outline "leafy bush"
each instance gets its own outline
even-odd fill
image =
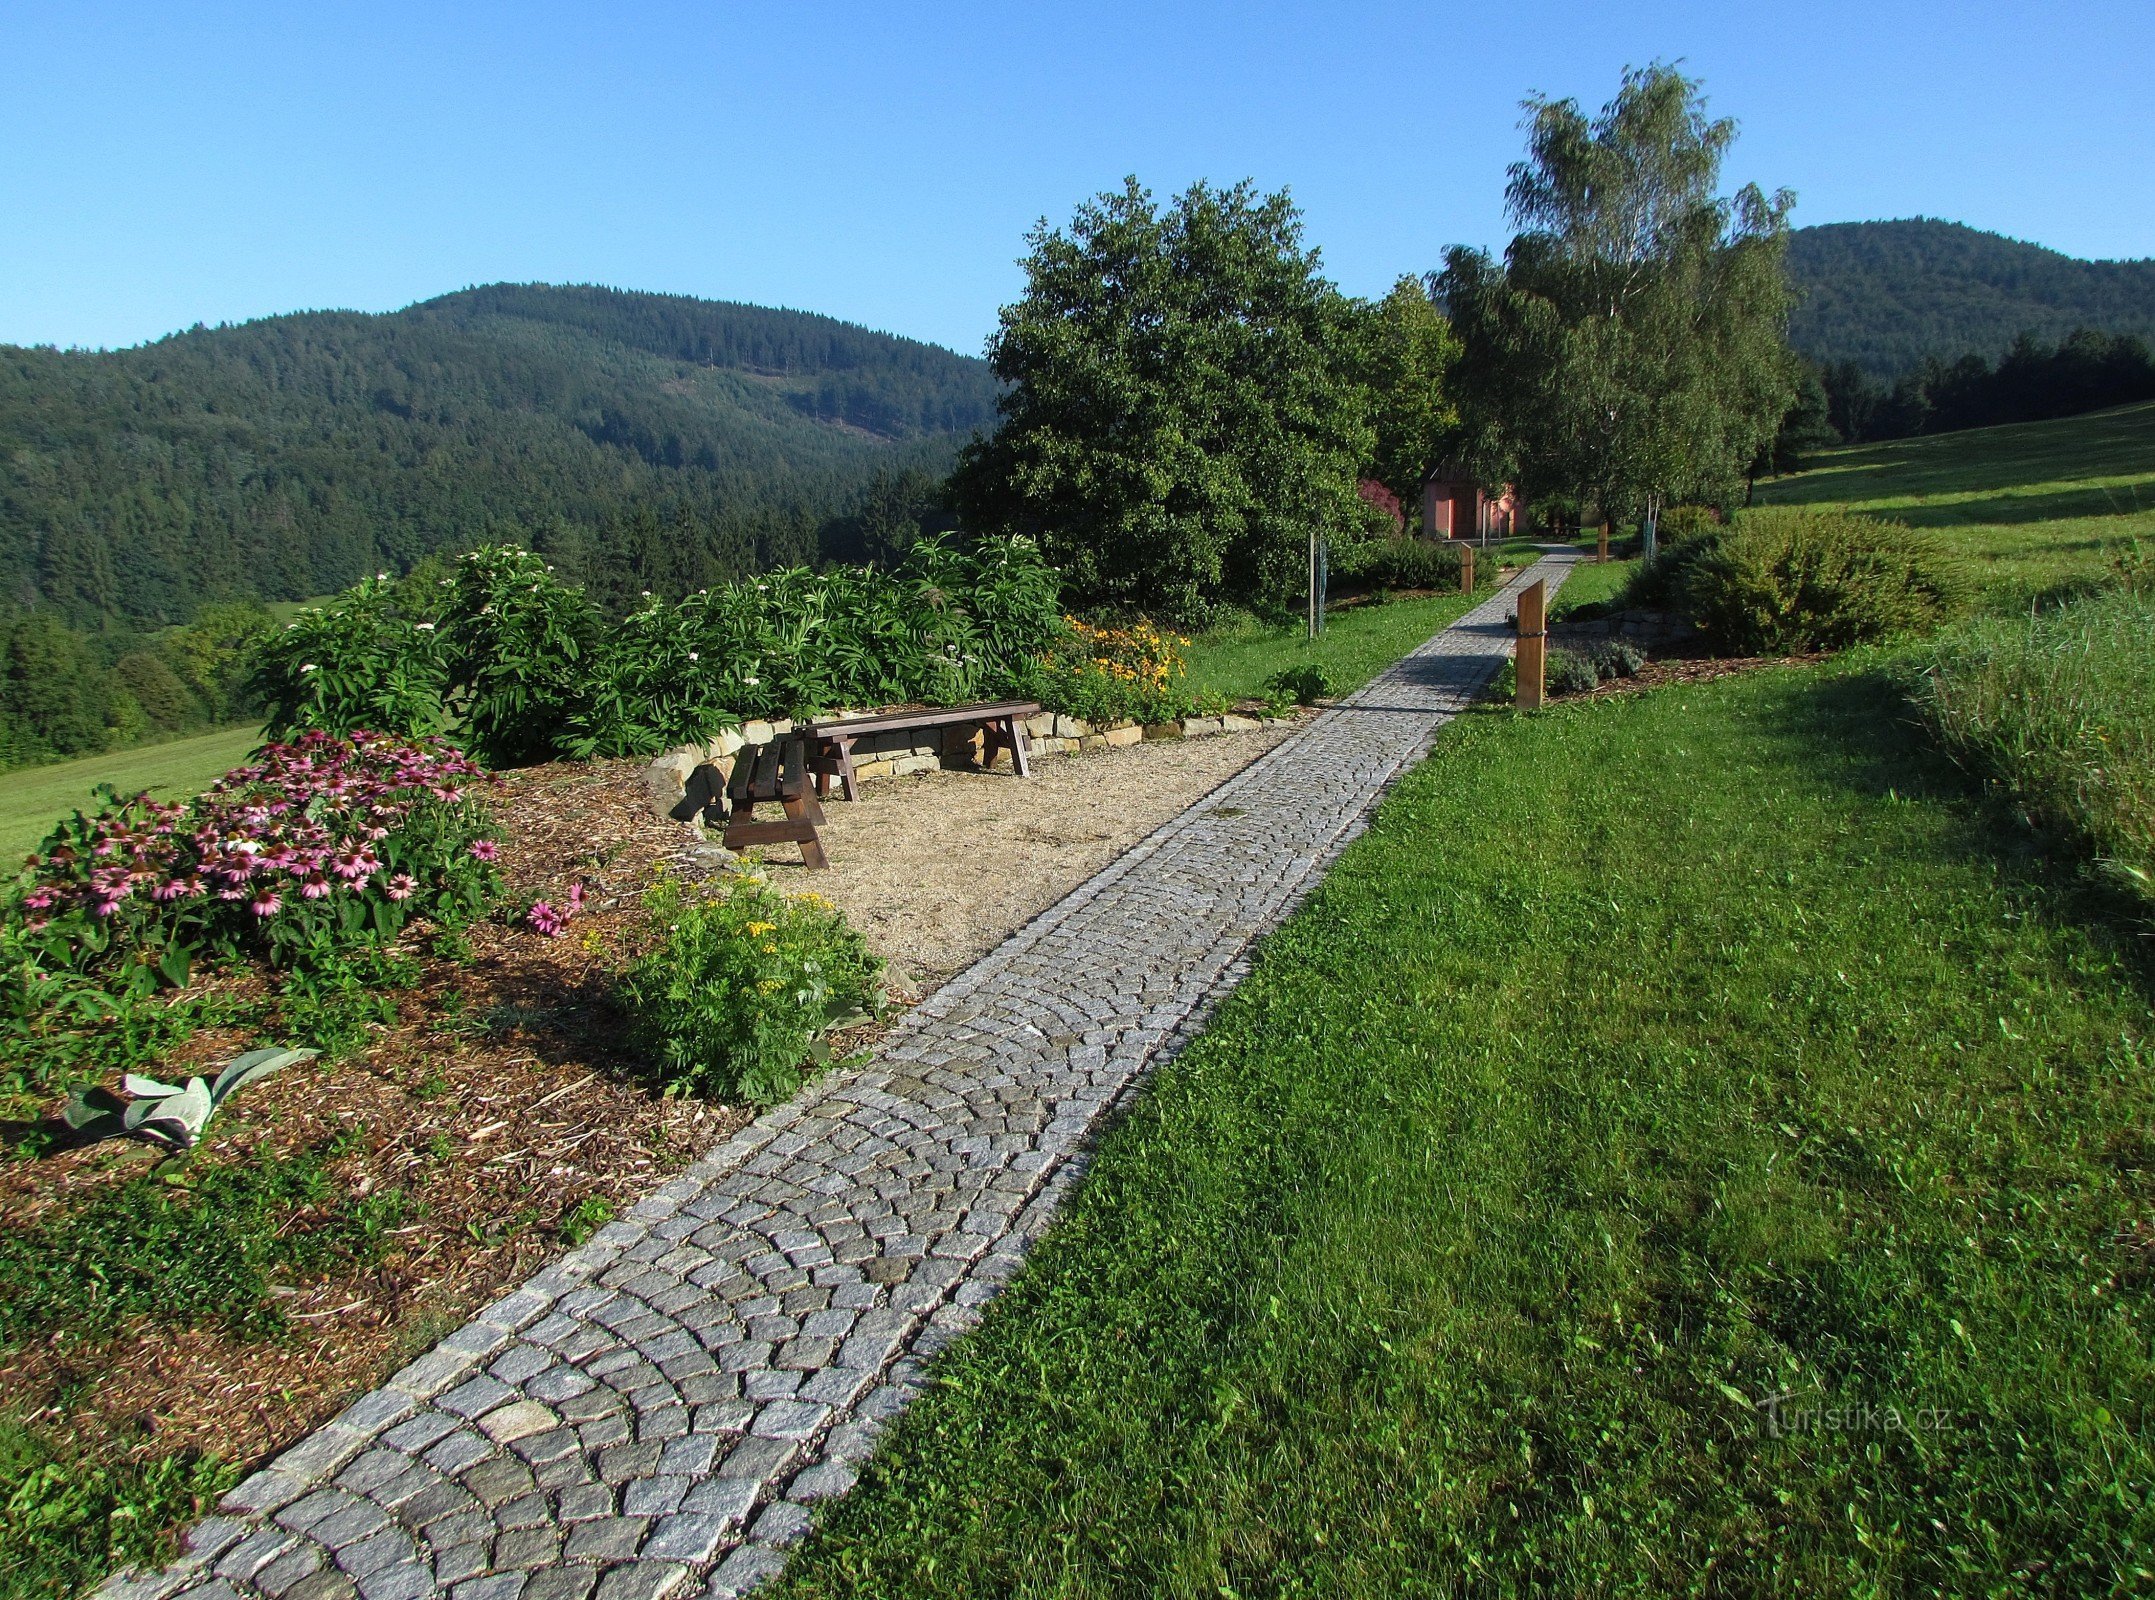
[[[2082,600],[2031,619],[1983,621],[1956,631],[1935,645],[1922,662],[1916,697],[1947,746],[1979,770],[2003,783],[2031,814],[2074,834],[2141,892],[2155,900],[2155,650],[2155,593],[2126,590]]]
[[[320,960],[345,947],[393,939],[414,913],[457,928],[483,912],[498,888],[489,818],[466,791],[486,775],[442,744],[362,733],[342,739],[311,731],[292,743],[267,746],[254,764],[232,771],[201,798],[183,805],[105,793],[108,805],[94,816],[78,812],[49,836],[0,918],[14,927],[34,973],[84,972],[134,994],[185,981],[192,952],[260,953],[285,966]]]
[[[326,607],[309,609],[260,645],[252,688],[267,705],[267,727],[274,738],[309,729],[339,734],[362,728],[389,730],[415,739],[439,735],[448,723],[449,656],[440,627],[439,600],[422,587],[396,583],[383,574],[354,586]]]
[[[1333,579],[1344,586],[1377,589],[1455,590],[1459,587],[1462,563],[1459,550],[1447,541],[1402,537],[1374,539],[1337,548],[1329,570]]]
[[[1637,646],[1625,640],[1618,639],[1601,643],[1589,652],[1589,658],[1600,678],[1605,681],[1616,677],[1633,678],[1646,663],[1646,656]]]
[[[446,589],[374,579],[299,620],[266,649],[257,682],[272,706],[270,730],[383,728],[416,736],[448,728],[479,758],[493,765],[523,764],[560,753],[581,757],[646,754],[673,744],[703,741],[744,721],[901,700],[945,704],[1013,691],[1061,630],[1057,577],[1028,538],[980,539],[965,550],[935,537],[916,542],[897,568],[788,569],[670,601],[654,597],[618,624],[608,625],[583,591],[559,581],[545,562],[525,551],[488,547],[464,557]]]
[[[1899,526],[1848,513],[1772,508],[1744,513],[1730,529],[1692,540],[1676,594],[1677,605],[1721,648],[1746,654],[1841,648],[1915,632],[1942,621],[1959,599],[1959,588],[1932,539]]]
[[[829,903],[814,895],[790,897],[753,878],[740,877],[700,890],[665,879],[646,898],[661,933],[658,945],[633,965],[621,990],[638,1040],[661,1062],[667,1090],[768,1105],[784,1100],[799,1086],[804,1062],[828,1057],[821,1035],[831,1028],[881,1011],[881,962]]]
[[[1186,636],[1168,633],[1143,620],[1121,627],[1091,625],[1072,618],[1017,680],[1017,690],[1046,708],[1099,725],[1129,722],[1152,723],[1183,716],[1190,701],[1184,689]]]
[[[452,600],[443,621],[460,724],[458,740],[480,760],[495,767],[529,764],[551,757],[557,733],[584,695],[592,657],[603,631],[601,614],[582,589],[560,582],[551,566],[525,550],[489,546],[462,557],[451,586]]]
[[[1284,669],[1271,675],[1264,684],[1265,693],[1272,701],[1313,706],[1333,693],[1332,684],[1323,668],[1315,663]]]
[[[1553,648],[1548,651],[1545,662],[1545,685],[1550,693],[1560,695],[1591,693],[1602,679],[1595,663],[1587,656],[1566,648]]]

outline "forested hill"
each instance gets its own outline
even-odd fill
[[[600,288],[496,285],[444,296],[391,314],[304,313],[182,334],[114,353],[0,346],[0,604],[52,604],[77,621],[184,619],[210,599],[309,597],[483,538],[531,541],[602,590],[679,589],[770,565],[807,560],[877,482],[912,466],[940,471],[964,437],[993,420],[994,382],[982,361],[810,314]]]
[[[1948,362],[1968,353],[1995,360],[2023,330],[2054,344],[2078,328],[2137,335],[2155,344],[2155,260],[2089,261],[1952,222],[1913,219],[1824,225],[1794,231],[1788,257],[1790,276],[1803,294],[1789,331],[1794,348],[1823,364],[1852,360],[1874,379],[1891,381],[1930,356]]]

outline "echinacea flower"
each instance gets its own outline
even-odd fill
[[[399,902],[408,899],[416,892],[418,884],[411,874],[400,872],[390,878],[384,890],[389,900]]]
[[[472,842],[469,848],[469,853],[473,858],[483,862],[491,863],[498,858],[498,847],[494,841],[487,839],[480,839]]]
[[[276,914],[281,907],[281,898],[272,890],[264,889],[256,893],[251,902],[251,909],[257,918],[266,919]]]

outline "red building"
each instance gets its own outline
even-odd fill
[[[1460,474],[1451,463],[1441,464],[1423,483],[1421,501],[1423,535],[1435,539],[1483,540],[1508,538],[1523,530],[1524,520],[1513,485],[1501,485],[1491,492],[1477,482]]]

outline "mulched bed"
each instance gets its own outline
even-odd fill
[[[341,1136],[351,1147],[330,1168],[335,1186],[354,1196],[398,1188],[412,1204],[381,1259],[279,1294],[289,1333],[269,1342],[236,1342],[214,1328],[123,1330],[109,1343],[21,1350],[0,1360],[0,1390],[39,1422],[62,1429],[99,1454],[123,1437],[142,1456],[195,1446],[244,1464],[295,1440],[564,1248],[564,1225],[593,1197],[619,1210],[747,1120],[746,1109],[661,1097],[623,1046],[620,1015],[607,1001],[612,976],[635,951],[645,919],[639,899],[659,869],[693,848],[696,831],[652,819],[636,762],[552,765],[509,774],[493,805],[509,837],[501,854],[512,908],[585,881],[587,906],[555,940],[500,922],[474,928],[470,964],[430,961],[421,987],[395,995],[399,1019],[342,1060],[292,1068],[245,1088],[215,1122],[193,1165],[316,1147]],[[0,1166],[0,1213],[11,1231],[141,1171],[151,1156],[144,1146],[117,1141]],[[197,1036],[159,1074],[177,1076],[265,1041],[230,1031]],[[218,979],[241,993],[260,978]]]
[[[1824,652],[1778,657],[1717,658],[1713,657],[1656,659],[1644,663],[1633,677],[1606,680],[1588,694],[1553,697],[1571,700],[1614,697],[1668,686],[1701,683],[1771,667],[1808,666],[1825,659]]]

